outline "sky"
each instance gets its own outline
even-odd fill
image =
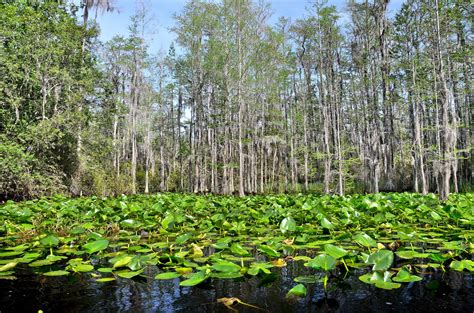
[[[114,0],[114,6],[118,9],[113,12],[98,13],[97,17],[97,21],[101,29],[100,39],[105,42],[116,35],[127,36],[130,17],[134,14],[138,2],[144,2],[149,9],[150,22],[148,26],[149,31],[146,37],[149,47],[150,52],[155,53],[161,52],[166,53],[175,37],[173,33],[169,30],[174,24],[173,17],[175,13],[179,14],[187,0]],[[275,23],[281,15],[288,18],[293,21],[309,14],[306,9],[309,5],[309,0],[279,0],[269,1],[265,1],[270,3],[274,14],[270,20],[271,23]],[[344,15],[346,0],[328,0],[328,5],[335,5],[340,13]],[[393,14],[400,7],[403,0],[391,0],[388,7],[389,15]]]

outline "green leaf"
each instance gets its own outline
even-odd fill
[[[426,258],[430,255],[427,253],[420,253],[415,251],[409,250],[401,250],[403,251],[398,251],[396,252],[397,256],[403,259],[424,258]]]
[[[0,272],[4,272],[14,268],[19,263],[15,262],[12,262],[8,263],[0,267]]]
[[[274,257],[278,257],[281,255],[277,251],[270,247],[266,245],[260,245],[258,248],[259,251],[267,255],[267,256]]]
[[[287,295],[285,296],[290,297],[306,297],[307,292],[306,287],[302,284],[298,284],[288,291]]]
[[[329,229],[333,229],[336,227],[325,217],[324,216],[321,220],[321,226],[324,228]]]
[[[44,273],[43,274],[43,275],[48,276],[65,276],[71,274],[67,271],[62,270],[58,270],[56,271],[52,271]]]
[[[21,251],[9,251],[5,252],[0,252],[0,258],[4,257],[8,257],[21,255],[25,252]]]
[[[94,271],[94,266],[93,266],[89,264],[79,264],[77,265],[72,267],[72,269],[76,272],[83,272],[83,273],[92,271],[93,269]]]
[[[55,262],[53,262],[49,260],[46,259],[42,260],[38,260],[28,264],[31,267],[38,267],[50,265],[54,263]]]
[[[45,237],[41,239],[40,238],[40,242],[43,246],[50,247],[57,246],[59,243],[59,238],[53,235],[49,235]]]
[[[349,252],[340,247],[330,244],[326,244],[324,247],[324,251],[329,255],[337,259],[341,258],[347,255],[348,253]]]
[[[313,284],[318,282],[319,281],[316,276],[312,275],[308,275],[310,276],[299,276],[295,278],[294,279],[295,282],[304,283]]]
[[[291,217],[287,217],[283,219],[280,224],[280,231],[284,234],[287,232],[294,232],[296,229],[296,221]]]
[[[115,272],[119,277],[130,279],[141,274],[144,271],[142,270],[138,271],[134,271],[124,270],[125,271]]]
[[[334,269],[336,265],[336,259],[330,255],[322,254],[316,257],[308,262],[309,263],[305,263],[305,266],[314,268],[318,269],[322,269],[326,271],[329,271]]]
[[[355,242],[363,246],[368,247],[377,247],[377,244],[375,240],[365,233],[364,234],[363,232],[358,234],[353,238]]]
[[[467,270],[471,272],[474,272],[474,261],[465,259],[467,260],[456,261],[452,261],[450,265],[450,268],[457,271],[462,271],[466,269]]]
[[[94,281],[102,283],[114,281],[117,279],[113,277],[105,277],[103,278],[99,278]]]
[[[109,243],[110,242],[106,239],[100,239],[93,242],[88,243],[83,246],[83,248],[87,253],[91,254],[104,250],[108,247]]]
[[[214,278],[223,279],[232,279],[239,278],[243,276],[240,272],[215,272],[210,274],[210,277]]]
[[[207,277],[205,273],[201,271],[188,275],[188,279],[185,280],[180,282],[180,286],[193,286],[197,285],[201,283],[207,279]]]
[[[240,266],[234,263],[227,261],[223,260],[219,260],[218,262],[212,265],[212,268],[220,272],[231,273],[240,272],[241,268]]]
[[[113,270],[113,268],[98,268],[97,271],[103,273],[111,273]]]
[[[162,227],[166,230],[171,230],[174,226],[175,220],[175,216],[173,214],[169,214],[163,219],[161,223]]]
[[[266,262],[257,262],[251,264],[250,267],[247,272],[250,275],[255,276],[259,274],[259,272],[262,272],[267,275],[271,273],[272,272],[268,269],[275,267],[270,263]]]
[[[181,274],[174,272],[166,272],[164,273],[156,274],[155,279],[162,280],[168,280],[177,278],[181,277]]]
[[[129,264],[132,259],[132,256],[124,255],[124,256],[120,258],[113,264],[113,268],[116,268],[123,267]]]
[[[186,233],[186,234],[181,235],[176,238],[175,243],[178,245],[180,245],[184,243],[189,240],[189,239],[193,237],[194,236],[190,233]]]
[[[377,272],[369,273],[363,275],[358,278],[365,283],[375,285],[375,287],[389,290],[398,288],[402,285],[398,283],[393,283],[390,278],[391,274],[391,273],[387,271],[382,276],[381,272]]]
[[[233,243],[231,247],[231,252],[239,256],[247,256],[252,255],[246,249],[239,244],[237,243]]]
[[[411,275],[405,268],[402,268],[393,279],[394,281],[399,282],[413,282],[420,281],[423,279],[420,277],[415,275]]]
[[[384,271],[390,268],[393,262],[394,256],[393,252],[389,250],[381,250],[371,254],[368,258],[366,263],[370,264],[374,264],[373,269],[375,271]]]

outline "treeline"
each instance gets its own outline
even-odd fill
[[[138,8],[130,23],[128,36],[119,36],[106,43],[99,42],[96,24],[89,17],[91,10],[113,10],[110,1],[85,1],[78,5],[64,1],[24,1],[0,4],[0,104],[0,192],[5,198],[30,197],[60,192],[75,194],[111,194],[165,191],[236,194],[279,192],[315,192],[334,193],[395,191],[438,192],[443,200],[449,193],[473,190],[473,136],[472,5],[466,0],[407,0],[396,14],[387,13],[388,1],[348,1],[344,15],[322,1],[312,2],[306,16],[292,21],[281,17],[274,26],[269,22],[271,7],[265,3],[247,0],[189,1],[175,17],[176,41],[165,55],[150,55],[145,38],[148,18],[146,8]]]

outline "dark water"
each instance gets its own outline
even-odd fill
[[[274,268],[275,275],[238,280],[215,280],[197,287],[179,287],[179,279],[168,281],[160,281],[152,279],[156,273],[152,269],[147,272],[147,278],[130,280],[124,279],[108,283],[96,283],[87,275],[72,275],[68,277],[43,277],[26,271],[19,273],[17,280],[0,280],[0,312],[37,312],[41,309],[45,312],[232,312],[216,300],[223,297],[237,297],[243,301],[262,308],[258,310],[240,305],[232,307],[242,312],[431,312],[474,312],[473,275],[456,272],[425,273],[423,281],[414,283],[404,283],[401,288],[389,291],[377,289],[358,280],[358,276],[363,272],[349,273],[345,278],[332,276],[329,283],[329,290],[326,297],[322,284],[306,284],[308,292],[307,298],[296,300],[286,299],[286,292],[297,283],[292,282],[294,277],[315,272],[302,266],[302,262],[290,262],[287,267],[279,269]]]

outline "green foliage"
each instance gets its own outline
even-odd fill
[[[309,272],[294,279],[300,283],[322,283],[325,289],[335,275],[354,268],[369,270],[359,279],[378,288],[391,289],[401,287],[400,283],[415,282],[422,279],[409,272],[450,264],[444,269],[472,273],[473,265],[468,252],[472,248],[473,194],[451,196],[447,203],[442,203],[433,195],[406,194],[360,195],[340,197],[306,195],[290,196],[259,196],[238,198],[221,196],[202,196],[175,194],[164,194],[149,196],[122,196],[114,198],[87,197],[72,199],[60,197],[15,203],[10,201],[0,207],[0,225],[6,225],[6,230],[0,233],[0,272],[13,276],[19,264],[26,263],[33,272],[42,273],[46,267],[56,266],[70,273],[92,273],[104,282],[111,281],[110,276],[132,279],[141,275],[148,266],[158,266],[161,272],[155,279],[173,279],[183,276],[181,286],[193,286],[208,280],[274,275],[289,262],[303,262]],[[293,238],[289,239],[281,233],[281,223],[290,213],[296,225]],[[320,222],[321,214],[331,221],[338,221],[329,234]],[[395,263],[395,254],[402,259],[406,267],[399,269]],[[434,221],[429,212],[443,216],[442,220]],[[97,260],[109,267],[93,268]],[[385,246],[398,250],[394,253]],[[396,248],[391,243],[397,243],[401,246]]]
[[[32,197],[66,191],[64,185],[70,185],[71,179],[77,168],[78,155],[76,150],[77,128],[82,124],[87,113],[87,96],[92,90],[97,72],[90,51],[83,49],[83,44],[91,41],[97,34],[94,28],[85,30],[68,10],[67,6],[48,1],[39,1],[34,3],[14,1],[0,4],[2,15],[0,22],[0,31],[2,35],[0,59],[0,71],[2,75],[0,82],[0,131],[2,135],[0,142],[2,152],[0,171],[6,174],[0,176],[0,186],[5,197]],[[18,161],[12,162],[15,157]]]
[[[36,197],[42,195],[54,194],[64,190],[60,178],[56,173],[55,168],[43,163],[21,145],[13,142],[8,142],[4,136],[0,136],[0,197],[11,198]]]

